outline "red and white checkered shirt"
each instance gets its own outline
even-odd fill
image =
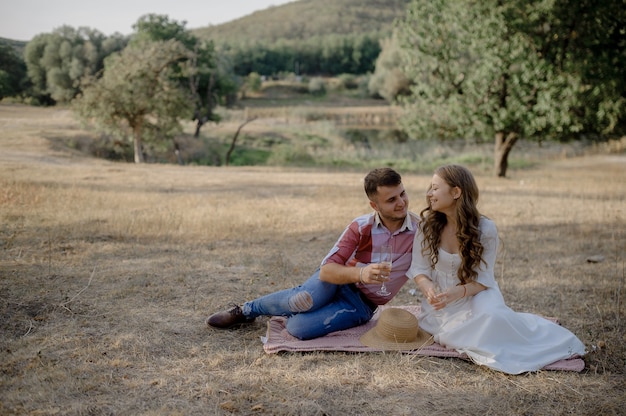
[[[376,211],[356,218],[345,229],[334,246],[322,261],[321,265],[328,263],[334,263],[358,267],[363,267],[370,263],[377,263],[379,259],[379,248],[384,244],[391,244],[393,248],[393,258],[390,279],[385,285],[392,296],[382,297],[374,293],[380,288],[380,284],[366,284],[356,283],[357,287],[375,304],[382,305],[390,301],[408,280],[406,274],[411,264],[413,243],[416,231],[418,230],[419,216],[414,213],[409,212],[401,228],[392,234],[382,223]]]

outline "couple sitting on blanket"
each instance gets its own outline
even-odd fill
[[[426,195],[426,206],[418,216],[408,210],[409,201],[399,173],[389,168],[373,169],[364,179],[365,192],[374,212],[356,218],[346,228],[314,274],[300,286],[275,292],[213,315],[207,319],[207,325],[216,328],[227,328],[252,322],[258,316],[287,316],[287,332],[300,339],[311,339],[364,324],[372,318],[378,307],[390,301],[409,278],[413,279],[423,295],[418,322],[421,331],[431,334],[435,342],[466,354],[475,362],[506,373],[515,374],[538,370],[550,363],[585,353],[584,345],[574,334],[557,324],[533,314],[515,312],[506,306],[494,275],[498,236],[494,222],[480,214],[477,208],[479,191],[473,176],[467,168],[457,165],[447,165],[436,169]],[[382,245],[392,245],[392,267],[390,272],[380,260]]]

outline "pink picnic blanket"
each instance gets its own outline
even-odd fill
[[[363,325],[346,330],[334,332],[322,337],[310,340],[299,340],[288,333],[285,327],[286,317],[272,317],[268,323],[267,336],[263,338],[264,350],[269,354],[283,351],[292,352],[333,351],[364,352],[376,352],[382,350],[366,346],[360,343],[359,339],[366,332],[374,326],[383,307],[379,307],[377,312],[369,322]],[[437,357],[450,357],[468,359],[466,355],[436,343],[421,349],[412,351],[407,351],[403,353]],[[584,369],[585,363],[581,357],[577,356],[547,365],[543,370],[556,370],[580,372]],[[418,316],[420,309],[420,305],[414,306],[396,306],[407,310]],[[547,318],[556,322],[555,318]]]

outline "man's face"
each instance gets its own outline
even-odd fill
[[[403,221],[408,213],[409,199],[403,185],[400,184],[396,186],[379,186],[377,189],[377,193],[372,202],[372,206],[379,214],[383,220],[398,221]]]

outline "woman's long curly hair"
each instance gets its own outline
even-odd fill
[[[478,187],[472,174],[467,168],[459,165],[445,165],[436,169],[434,173],[442,179],[452,188],[457,187],[461,189],[461,194],[456,204],[456,215],[457,229],[456,236],[459,242],[460,254],[462,262],[457,273],[462,284],[475,281],[478,274],[478,269],[482,260],[483,247],[480,241],[479,223],[481,215],[477,208],[479,193]],[[438,261],[438,250],[440,246],[442,232],[447,222],[446,214],[432,210],[427,196],[427,207],[420,212],[421,220],[421,226],[424,237],[422,244],[422,254],[429,256],[432,268]]]

